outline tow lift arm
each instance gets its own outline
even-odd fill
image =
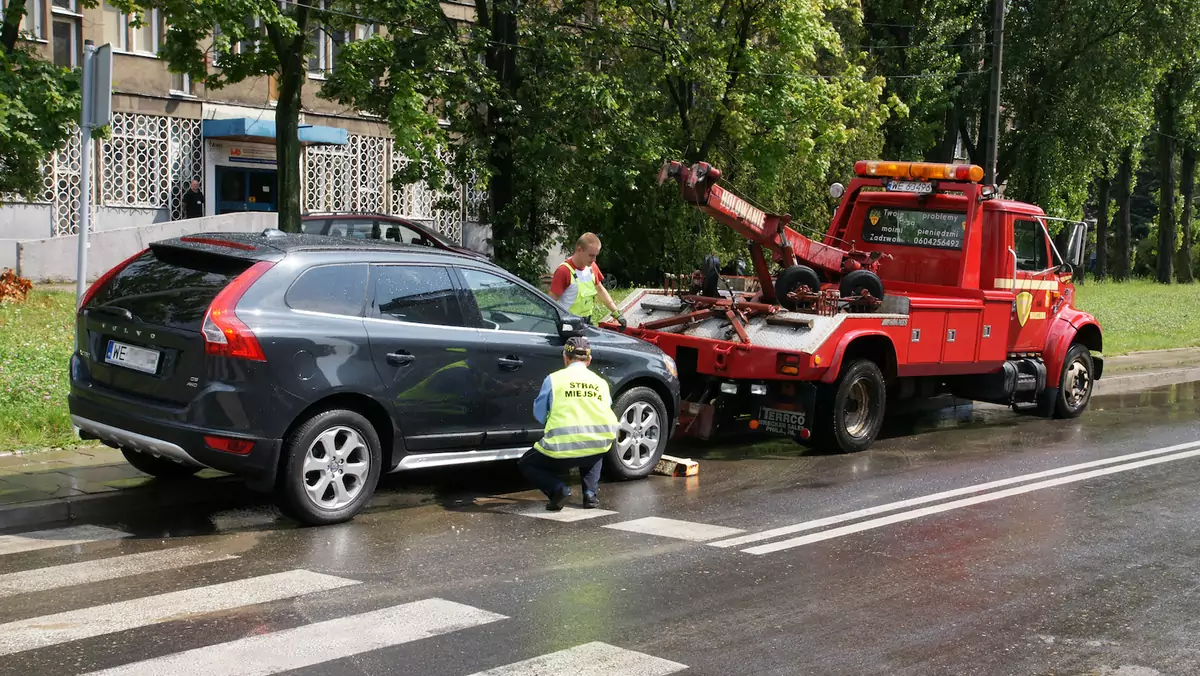
[[[677,161],[667,161],[658,174],[659,186],[669,178],[679,181],[683,199],[718,221],[730,227],[748,240],[755,273],[762,291],[762,301],[769,303],[779,303],[785,299],[778,298],[776,283],[770,272],[764,249],[772,251],[775,259],[786,271],[794,267],[806,265],[837,277],[859,270],[866,270],[877,275],[881,254],[841,248],[810,239],[790,227],[791,215],[769,213],[752,205],[728,189],[716,184],[721,175],[720,170],[702,161],[688,168]],[[801,280],[803,286],[812,286],[817,277],[809,270],[806,275],[792,276]],[[794,286],[780,288],[779,293],[788,294]],[[809,292],[818,292],[820,288],[810,288]]]

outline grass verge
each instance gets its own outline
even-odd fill
[[[68,292],[52,292],[33,290],[24,303],[0,303],[0,452],[24,449],[81,445],[81,441],[74,435],[67,408],[69,385],[68,365],[73,346],[74,308],[75,294]]]
[[[1077,307],[1096,316],[1104,333],[1105,355],[1112,356],[1138,351],[1200,346],[1200,285],[1163,285],[1146,279],[1119,283],[1089,281],[1077,285]]]

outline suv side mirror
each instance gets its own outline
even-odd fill
[[[1074,225],[1067,248],[1065,262],[1074,268],[1083,267],[1086,245],[1087,224],[1080,222]]]
[[[572,315],[567,315],[560,320],[559,330],[560,336],[564,339],[581,335],[584,333],[586,323],[584,319],[580,317]]]

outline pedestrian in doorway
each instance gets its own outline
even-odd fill
[[[604,276],[595,262],[602,246],[599,239],[594,233],[586,232],[577,241],[574,253],[556,269],[551,281],[550,295],[562,307],[572,314],[591,321],[593,314],[595,296],[599,296],[601,301],[613,314],[624,330],[628,323],[603,285]]]
[[[565,342],[563,353],[564,367],[546,377],[534,403],[534,415],[544,426],[544,435],[521,459],[518,464],[523,474],[534,483],[548,498],[547,511],[560,511],[571,492],[561,476],[574,467],[580,470],[583,495],[582,504],[585,509],[598,507],[598,484],[603,458],[616,439],[618,422],[613,412],[609,383],[589,369],[592,357],[589,342],[586,337],[572,337]]]
[[[183,200],[185,218],[201,218],[204,214],[204,208],[205,200],[204,195],[200,190],[200,186],[199,181],[193,179],[190,184],[190,188],[185,193]]]

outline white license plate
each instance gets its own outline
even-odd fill
[[[797,434],[805,427],[806,413],[802,411],[785,410],[765,407],[760,407],[759,421],[760,429],[773,433],[791,436]]]
[[[158,351],[130,345],[110,340],[105,357],[105,362],[121,366],[142,372],[152,374],[156,374],[160,355]]]
[[[924,182],[898,181],[889,181],[887,185],[887,190],[892,191],[915,193],[931,193],[933,188],[932,183]]]

